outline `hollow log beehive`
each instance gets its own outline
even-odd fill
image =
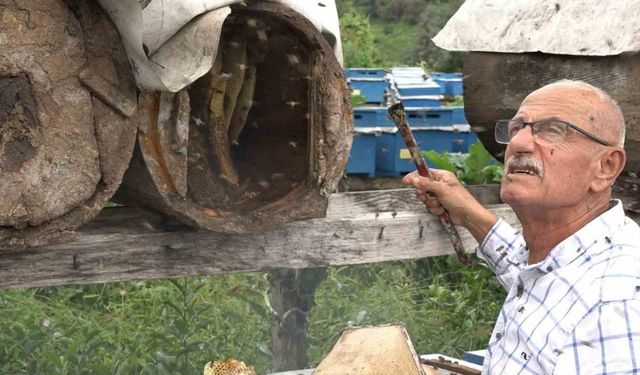
[[[496,144],[493,133],[496,120],[513,117],[525,96],[546,84],[563,79],[582,80],[602,89],[619,103],[626,121],[627,171],[635,178],[634,172],[640,171],[640,93],[638,81],[640,77],[640,45],[638,35],[640,19],[628,15],[640,13],[640,2],[609,0],[579,0],[564,2],[549,0],[505,0],[498,7],[493,0],[465,1],[434,39],[434,43],[443,49],[468,52],[464,64],[464,89],[466,117],[485,145],[499,159],[504,148]]]
[[[525,53],[521,54],[505,53],[470,52],[465,56],[464,69],[465,113],[468,121],[476,130],[484,145],[495,155],[499,157],[504,150],[503,146],[496,144],[494,137],[494,127],[497,119],[510,118],[514,116],[520,104],[529,93],[546,84],[562,79],[583,80],[606,91],[621,107],[626,123],[626,141],[627,161],[626,170],[635,172],[640,171],[640,74],[640,54],[632,53],[613,56],[574,56],[537,53]]]
[[[72,238],[74,228],[94,217],[119,186],[133,150],[137,124],[135,113],[135,83],[117,32],[100,7],[92,1],[52,0],[17,2],[0,0],[0,252],[14,250]]]
[[[351,142],[351,118],[348,92],[341,68],[324,36],[304,17],[283,5],[267,2],[254,2],[235,5],[223,26],[220,44],[215,62],[210,72],[179,93],[142,93],[138,104],[144,116],[132,162],[117,198],[125,202],[142,204],[201,228],[228,233],[259,232],[298,218],[323,216],[325,212],[329,194],[334,191],[346,163]]]

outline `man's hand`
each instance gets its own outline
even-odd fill
[[[452,222],[457,225],[461,225],[468,229],[477,241],[481,243],[497,220],[496,216],[481,205],[460,182],[453,173],[444,170],[430,169],[433,175],[434,181],[419,175],[417,171],[407,174],[402,180],[403,184],[413,186],[416,190],[416,195],[425,205],[430,213],[437,216],[442,215],[446,209]]]

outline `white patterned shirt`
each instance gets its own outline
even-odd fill
[[[640,373],[640,229],[634,221],[626,217],[620,201],[612,201],[613,207],[557,245],[542,262],[531,265],[527,264],[528,252],[522,235],[500,218],[478,249],[478,256],[486,261],[508,293],[490,339],[483,367],[483,374],[632,374]]]

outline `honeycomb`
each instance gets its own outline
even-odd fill
[[[244,362],[233,359],[228,359],[223,361],[211,361],[207,363],[204,367],[204,375],[257,375],[255,369],[251,366],[246,365]]]

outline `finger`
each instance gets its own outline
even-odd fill
[[[440,181],[446,179],[448,176],[453,175],[452,172],[445,170],[433,168],[430,169],[432,175],[436,181]]]
[[[443,215],[445,213],[445,209],[441,206],[440,207],[432,208],[427,208],[427,209],[432,215],[439,216]]]
[[[428,199],[436,197],[431,193],[426,191],[421,191],[416,189],[416,197],[424,203]]]
[[[418,176],[417,170],[413,172],[409,173],[403,177],[402,182],[405,185],[411,185],[414,177]]]
[[[426,206],[432,208],[441,207],[442,205],[440,201],[436,198],[430,197],[429,196],[422,202],[424,202]]]
[[[438,185],[441,184],[440,182],[431,180],[431,179],[425,177],[419,176],[413,176],[411,180],[411,185],[415,188],[420,191],[427,192],[436,192],[438,189]]]
[[[420,200],[424,202],[426,202],[426,201],[428,197],[427,193],[423,191],[416,190],[416,197]]]

